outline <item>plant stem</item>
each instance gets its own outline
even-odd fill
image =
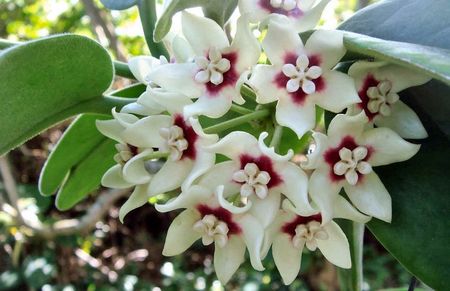
[[[246,114],[253,113],[254,111],[250,109],[246,108],[245,107],[234,104],[232,104],[230,109],[235,112],[238,113],[242,114]]]
[[[283,127],[277,124],[276,123],[272,139],[270,143],[269,147],[273,147],[276,149],[278,146],[282,137],[283,131]]]
[[[256,99],[256,95],[253,91],[253,90],[248,87],[249,86],[244,85],[242,86],[241,87],[240,92],[244,98],[250,100],[255,101]]]
[[[150,51],[153,56],[157,58],[160,56],[164,56],[169,59],[169,55],[163,43],[162,42],[156,43],[153,38],[153,35],[157,18],[156,11],[156,5],[155,0],[139,0],[138,5],[139,13],[146,41]]]
[[[262,109],[264,110],[259,110],[227,121],[214,125],[204,129],[204,132],[208,134],[218,133],[233,127],[252,121],[252,120],[261,119],[270,115],[270,111],[267,109]]]
[[[116,75],[126,78],[131,79],[136,79],[129,68],[128,64],[123,62],[117,61],[115,61],[113,62],[114,66]]]

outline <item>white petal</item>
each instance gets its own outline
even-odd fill
[[[334,117],[331,121],[328,128],[328,134],[329,138],[339,142],[345,136],[350,135],[356,137],[361,136],[364,130],[365,125],[369,120],[363,111],[357,115],[352,116],[344,114],[339,114]]]
[[[202,95],[204,91],[204,84],[198,83],[193,79],[198,70],[197,64],[193,63],[183,63],[181,64],[167,64],[159,66],[150,73],[149,77],[152,81],[168,91],[172,91],[180,93],[192,98],[198,97]]]
[[[390,64],[379,68],[375,75],[376,78],[382,80],[386,79],[392,81],[392,92],[398,92],[402,91],[407,88],[415,86],[421,85],[431,80],[431,77],[423,74],[417,73],[416,71],[396,65]]]
[[[277,192],[270,191],[268,195],[263,199],[261,199],[256,196],[251,196],[252,206],[249,211],[250,215],[251,214],[256,218],[257,218],[264,228],[265,228],[272,223],[277,213],[280,208],[280,199],[281,197],[279,193]]]
[[[294,164],[290,162],[286,162],[284,163],[277,163],[276,168],[280,175],[283,180],[283,182],[280,188],[282,194],[283,194],[293,203],[297,210],[297,213],[303,216],[308,216],[313,214],[317,211],[311,207],[308,197],[308,179],[305,173],[301,168]]]
[[[155,204],[155,209],[158,211],[163,213],[183,208],[191,208],[195,207],[198,203],[205,202],[214,195],[213,191],[208,188],[194,185],[176,197],[170,200],[164,204]]]
[[[172,42],[172,49],[177,63],[184,63],[189,61],[189,59],[195,56],[195,54],[190,44],[183,38],[179,36],[175,36]]]
[[[223,208],[234,214],[241,214],[246,212],[250,209],[251,209],[253,205],[252,201],[248,200],[246,205],[241,207],[235,205],[231,202],[227,201],[224,196],[224,185],[221,185],[216,188],[215,192],[219,205]]]
[[[224,185],[225,187],[224,192],[224,196],[227,197],[233,194],[239,193],[240,185],[232,181],[232,177],[233,173],[239,170],[239,165],[232,161],[225,161],[215,165],[206,173],[199,179],[198,185],[209,188],[211,192],[215,190],[217,186]]]
[[[300,138],[308,131],[314,128],[315,124],[315,105],[307,100],[306,100],[304,104],[300,106],[294,103],[290,97],[286,98],[283,98],[278,101],[276,108],[276,120],[280,125],[288,127],[294,131],[298,136]]]
[[[151,116],[141,119],[137,122],[126,129],[123,134],[125,140],[133,145],[140,147],[145,147],[150,148],[157,147],[161,147],[165,144],[165,140],[160,136],[159,131],[162,128],[166,128],[172,126],[172,118],[167,115],[158,115],[154,116]]]
[[[324,80],[325,84],[325,88],[321,91],[314,94],[314,95],[310,97],[315,99],[313,100],[321,107],[327,110],[331,111],[335,113],[339,113],[350,105],[355,104],[361,102],[361,101],[355,88],[354,82],[352,78],[345,74],[337,71],[325,71],[322,76]]]
[[[366,131],[363,135],[366,145],[373,148],[373,152],[369,159],[369,163],[373,166],[379,166],[407,160],[414,156],[420,150],[420,145],[410,143],[401,138],[400,136],[390,129],[386,128],[377,128]]]
[[[195,52],[199,56],[204,55],[208,52],[210,48],[214,47],[217,49],[221,50],[229,46],[229,42],[225,33],[219,25],[214,21],[208,18],[204,17],[197,16],[183,11],[182,16],[182,28],[183,34]]]
[[[222,116],[227,113],[231,106],[233,97],[235,93],[234,89],[230,90],[224,89],[216,95],[213,96],[205,95],[200,96],[193,104],[188,105],[184,107],[184,115],[186,118],[194,116],[203,115],[207,116],[211,118],[218,118]]]
[[[359,210],[366,214],[377,218],[387,222],[391,222],[392,213],[391,202],[391,198],[379,177],[373,172],[362,177],[364,178],[359,180],[357,185],[353,186],[345,185],[344,187],[345,191],[352,202]]]
[[[313,8],[307,11],[306,11],[304,15],[298,18],[293,20],[294,29],[298,32],[302,32],[313,29],[318,23],[325,7],[331,0],[321,0],[320,2],[316,4]]]
[[[131,187],[135,185],[135,184],[129,182],[124,179],[122,173],[122,166],[118,164],[117,164],[112,167],[106,171],[102,178],[101,183],[104,187],[119,189],[123,189]]]
[[[149,105],[153,102],[159,105],[160,108],[164,108],[171,115],[180,114],[183,112],[183,108],[188,105],[193,103],[188,96],[179,93],[163,90],[165,89],[156,88],[151,90],[148,95],[148,97],[144,100],[140,100],[141,98],[137,101],[143,104],[147,104],[143,102],[148,102]]]
[[[139,115],[144,116],[149,116],[154,114],[158,114],[162,112],[163,111],[156,112],[153,109],[136,102],[134,102],[129,104],[128,104],[123,107],[122,106],[121,112]]]
[[[231,45],[230,51],[235,51],[238,55],[237,63],[235,64],[235,68],[239,74],[257,63],[258,60],[261,53],[261,49],[259,43],[253,34],[250,28],[248,20],[246,16],[241,16],[237,22],[237,27],[236,34]]]
[[[119,220],[123,223],[125,216],[131,211],[144,205],[148,202],[147,189],[147,185],[137,185],[133,192],[127,200],[121,207],[119,211]]]
[[[258,140],[252,135],[246,132],[240,131],[233,131],[224,137],[216,143],[210,146],[205,147],[207,150],[215,153],[224,155],[234,160],[238,160],[241,155],[247,153],[253,156],[257,156],[261,154],[258,145]]]
[[[332,182],[329,177],[329,169],[319,169],[314,171],[310,178],[309,187],[310,187],[309,192],[311,198],[320,210],[322,217],[322,224],[324,224],[331,220],[334,216],[334,204],[339,192],[342,187],[340,183]]]
[[[341,59],[345,55],[346,51],[343,41],[343,32],[335,30],[317,30],[309,37],[305,45],[305,49],[309,55],[318,55],[321,61],[319,66],[323,69],[330,69],[334,67]]]
[[[200,234],[193,230],[193,225],[201,218],[197,211],[191,209],[187,209],[177,216],[172,222],[168,230],[163,251],[162,254],[165,256],[174,256],[180,254],[189,248],[196,240],[200,238]]]
[[[260,4],[260,0],[240,0],[239,2],[238,0],[239,10],[241,15],[246,15],[249,17],[250,21],[254,23],[262,20],[266,18],[269,14],[268,10],[263,9],[261,5]]]
[[[185,189],[191,185],[196,179],[205,173],[214,166],[215,162],[215,154],[208,152],[203,149],[201,144],[197,143],[198,148],[197,155],[192,168],[186,177],[184,182],[182,184],[182,188]],[[216,139],[208,141],[203,141],[203,144],[211,143],[216,141]]]
[[[334,217],[337,218],[341,218],[350,220],[361,223],[365,223],[369,221],[371,217],[364,215],[358,211],[343,197],[339,195],[338,195],[334,203]]]
[[[249,84],[256,93],[256,98],[257,102],[261,104],[265,104],[270,103],[282,98],[288,98],[287,91],[286,93],[285,87],[280,88],[275,82],[276,76],[281,72],[280,68],[270,65],[256,65],[253,70],[252,74],[249,80]]]
[[[304,169],[310,170],[315,169],[322,165],[323,163],[323,156],[324,152],[328,147],[328,138],[325,134],[318,132],[313,132],[312,136],[314,140],[314,145],[313,149],[311,153],[307,154],[307,161],[301,163],[301,167]]]
[[[151,177],[150,173],[146,171],[145,164],[145,157],[154,151],[151,148],[150,150],[146,150],[133,157],[128,161],[127,161],[123,167],[123,175],[124,179],[132,183],[137,184],[142,184],[150,182]]]
[[[139,118],[131,114],[119,112],[116,111],[116,107],[111,110],[112,115],[116,121],[120,123],[122,126],[127,127],[132,124],[133,124],[139,120]]]
[[[131,71],[136,78],[139,82],[144,84],[148,84],[149,79],[148,81],[147,77],[153,68],[159,65],[160,61],[157,59],[153,57],[149,56],[137,56],[139,57],[134,57],[129,59],[128,64]]]
[[[113,119],[109,120],[96,120],[96,126],[99,131],[104,135],[107,137],[112,139],[120,143],[125,143],[123,139],[122,134],[125,128],[125,127],[120,124],[120,123]]]
[[[292,283],[295,279],[300,271],[302,251],[303,247],[298,249],[293,246],[292,241],[289,235],[283,233],[279,233],[275,238],[272,245],[272,254],[276,265],[279,272],[282,277],[284,284],[288,285]]]
[[[427,138],[428,135],[424,127],[416,113],[402,101],[399,101],[391,106],[391,116],[382,116],[378,115],[374,120],[375,124],[379,127],[386,127],[391,129],[397,133],[403,138],[412,139],[420,139]]]
[[[378,68],[379,68],[386,65],[388,63],[384,62],[377,62],[361,61],[357,61],[351,66],[350,67],[348,71],[348,75],[350,76],[354,79],[357,90],[361,89],[367,76],[368,76],[369,72],[376,72]]]
[[[317,239],[317,243],[318,247],[327,260],[339,267],[347,269],[351,267],[351,258],[348,240],[344,233],[341,229],[335,222],[331,221],[323,226],[325,231],[328,235],[328,239],[324,240]]]
[[[161,194],[175,189],[181,186],[184,180],[190,172],[193,166],[193,161],[186,159],[185,160],[175,161],[167,160],[163,167],[155,174],[150,182],[149,189],[149,197]]]
[[[245,244],[239,236],[233,235],[230,236],[226,245],[221,248],[216,244],[215,248],[214,257],[214,268],[217,276],[221,283],[225,285],[236,271],[244,260],[245,256]]]
[[[301,52],[303,49],[303,44],[299,36],[291,27],[289,22],[271,21],[269,24],[267,34],[262,43],[262,45],[266,54],[273,65],[281,66],[286,63],[285,60],[286,56],[293,53],[295,54]]]
[[[238,219],[239,226],[241,226],[243,238],[249,252],[250,259],[252,266],[255,270],[261,271],[264,270],[261,260],[261,251],[264,234],[264,230],[263,226],[259,223],[257,219],[249,215],[244,215]]]
[[[276,154],[275,147],[271,147],[267,146],[264,140],[266,140],[268,136],[268,132],[262,132],[259,137],[258,139],[258,143],[260,151],[265,155],[269,157],[272,161],[281,162],[289,161],[293,157],[294,153],[292,149],[289,149],[287,153],[285,155],[281,155],[277,153]]]

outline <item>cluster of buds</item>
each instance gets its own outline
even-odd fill
[[[298,33],[314,27],[328,1],[240,0],[239,5],[241,15],[237,22],[235,35],[231,42],[220,26],[210,19],[182,12],[182,35],[173,38],[170,61],[143,56],[130,59],[129,66],[138,81],[147,85],[146,91],[134,102],[113,113],[114,120],[97,121],[97,127],[102,133],[118,142],[117,164],[105,173],[101,184],[113,188],[134,187],[134,191],[120,210],[121,221],[132,210],[147,204],[150,197],[163,194],[170,200],[155,204],[156,211],[165,212],[183,209],[168,229],[163,255],[174,256],[183,252],[199,239],[205,245],[215,244],[214,267],[219,280],[225,285],[243,261],[247,249],[252,266],[259,271],[264,269],[263,261],[270,249],[277,267],[285,283],[289,284],[298,276],[303,248],[314,251],[318,248],[325,258],[339,267],[350,268],[351,262],[348,240],[334,219],[339,218],[364,223],[374,217],[390,223],[392,214],[390,195],[375,172],[374,167],[407,160],[418,152],[419,146],[402,139],[425,138],[426,132],[416,114],[400,100],[397,93],[408,87],[426,83],[429,79],[397,66],[380,62],[357,61],[351,66],[347,74],[334,69],[346,52],[342,32],[317,30],[304,43]],[[298,163],[300,153],[282,146],[286,136],[299,140],[312,133],[312,141],[307,155]],[[330,123],[326,132],[315,131],[317,107],[337,114]],[[260,29],[268,29],[261,43],[254,37],[251,22],[260,22]]]

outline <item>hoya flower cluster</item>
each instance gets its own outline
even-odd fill
[[[175,37],[171,45],[172,56],[170,60],[136,56],[128,63],[137,80],[147,85],[147,89],[137,101],[113,113],[114,119],[96,122],[98,129],[105,135],[117,141],[116,165],[105,173],[101,184],[113,188],[135,188],[120,212],[121,221],[132,210],[147,204],[150,197],[163,194],[172,198],[166,202],[154,205],[159,212],[181,211],[169,227],[163,253],[166,257],[181,254],[199,239],[203,245],[215,244],[214,265],[218,278],[225,284],[244,260],[246,251],[255,270],[264,270],[264,259],[271,248],[275,263],[285,283],[290,284],[296,277],[300,269],[302,251],[305,247],[310,251],[318,250],[332,263],[345,269],[352,266],[347,238],[334,219],[341,218],[365,223],[373,217],[390,222],[392,214],[390,196],[376,172],[376,167],[406,160],[417,154],[419,146],[402,138],[426,138],[426,132],[416,114],[399,99],[398,92],[408,87],[425,83],[428,79],[391,64],[361,61],[354,63],[346,74],[333,69],[346,53],[342,32],[316,30],[303,42],[298,33],[313,28],[328,1],[260,0],[240,0],[239,5],[241,15],[237,22],[235,35],[230,42],[225,32],[213,20],[182,12],[182,36]],[[312,132],[313,141],[308,154],[301,164],[293,162],[299,154],[292,149],[281,151],[287,132],[292,132],[290,139],[299,139]],[[317,107],[337,114],[330,123],[326,132],[315,132]],[[267,31],[261,43],[256,39],[251,26]]]

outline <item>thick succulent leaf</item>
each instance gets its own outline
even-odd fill
[[[429,138],[423,142],[423,147],[412,160],[376,169],[393,198],[393,222],[389,224],[374,220],[369,223],[369,228],[385,247],[412,273],[429,286],[438,290],[445,290],[450,264],[448,257],[450,250],[450,236],[447,219],[450,208],[448,196],[450,192],[450,179],[448,175],[448,162],[450,158],[450,99],[450,88],[441,82],[433,81],[425,85],[407,90],[401,97],[403,101],[417,111],[429,134]],[[447,0],[422,1],[418,0],[392,0],[379,3],[361,11],[344,23],[340,28],[345,30],[363,33],[389,40],[404,41],[441,48],[450,49],[450,40],[443,36],[448,34],[450,29],[449,6]],[[421,56],[422,51],[417,51],[417,58],[428,61]],[[448,70],[445,78],[438,78],[448,83]],[[410,18],[420,12],[422,17]]]
[[[344,39],[344,44],[349,52],[371,57],[410,68],[420,73],[426,74],[449,85],[450,85],[450,50],[414,44],[400,42],[390,41],[352,33],[346,33]]]
[[[48,127],[69,117],[89,110],[95,102],[98,106],[104,99],[101,94],[110,86],[113,76],[113,68],[111,59],[107,51],[94,41],[82,36],[65,34],[32,41],[17,45],[0,52],[0,82],[2,89],[0,93],[0,114],[1,118],[0,127],[0,156]]]
[[[111,10],[124,10],[129,8],[137,4],[139,0],[100,0],[103,5],[107,8]]]
[[[51,153],[42,170],[39,181],[39,188],[42,195],[53,195],[60,188],[58,195],[58,200],[62,203],[59,207],[65,209],[69,208],[89,194],[93,190],[99,187],[102,175],[113,163],[113,157],[115,153],[114,144],[105,145],[108,139],[98,131],[95,124],[95,120],[100,119],[110,119],[112,115],[84,114],[78,117],[65,132]],[[131,98],[139,96],[145,90],[145,86],[141,84],[136,84],[114,92],[111,95],[122,97]],[[83,180],[82,184],[86,186],[76,188],[75,183],[80,180]],[[88,159],[95,159],[95,167],[91,167]],[[87,171],[79,170],[85,167],[89,167]],[[71,197],[64,197],[67,195]]]
[[[236,8],[238,1],[239,0],[230,0],[226,1],[220,0],[216,0],[214,1],[209,1],[203,8],[204,15],[209,18],[214,19],[219,25],[223,26],[232,14]]]
[[[450,17],[450,6],[448,0],[391,0],[387,1],[380,1],[361,10],[348,20],[340,25],[339,29],[351,31],[384,39],[419,44],[423,45],[450,49]]]
[[[115,141],[108,139],[104,139],[101,143],[97,145],[93,151],[86,156],[84,160],[79,163],[70,173],[70,179],[64,183],[57,194],[56,201],[56,205],[59,210],[67,210],[75,205],[87,196],[91,192],[99,188],[101,179],[104,173],[115,164],[115,161],[111,158],[116,151],[114,145],[115,145]],[[110,157],[110,159],[106,159],[105,157]]]

